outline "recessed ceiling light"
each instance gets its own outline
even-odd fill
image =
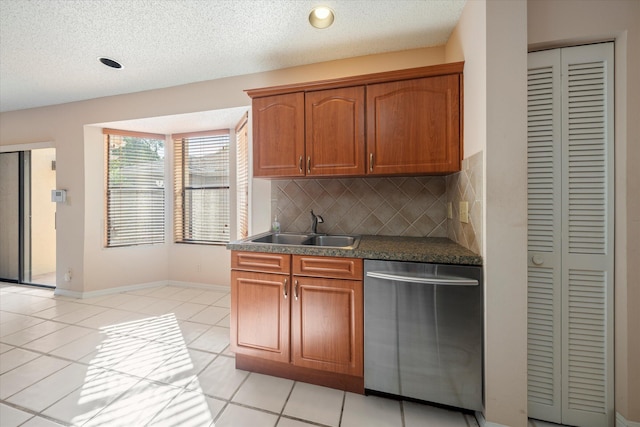
[[[334,21],[335,16],[333,10],[328,7],[324,6],[319,6],[314,8],[311,12],[309,16],[309,21],[312,26],[319,29],[323,29],[331,26]]]
[[[98,60],[103,64],[109,67],[116,69],[122,69],[123,67],[120,63],[112,59],[104,57],[99,57]]]

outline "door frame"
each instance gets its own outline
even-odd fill
[[[26,207],[25,200],[25,185],[29,185],[29,195],[31,191],[31,178],[26,183],[25,164],[25,154],[30,155],[32,150],[51,148],[56,149],[55,145],[52,141],[46,142],[0,146],[0,154],[7,153],[19,153],[19,165],[18,172],[19,176],[18,225],[19,229],[18,236],[18,249],[19,253],[18,262],[18,280],[13,279],[1,278],[0,279],[5,282],[52,289],[52,285],[39,284],[24,280],[26,262],[31,262],[31,225],[26,231],[25,218],[25,211]],[[29,210],[28,214],[31,215],[31,203],[29,202],[28,206]],[[29,254],[28,257],[24,257],[28,249]],[[57,245],[55,249],[57,259]],[[27,242],[29,247],[25,249]],[[57,185],[57,174],[56,176],[56,187]],[[57,239],[57,229],[56,231],[56,241]]]

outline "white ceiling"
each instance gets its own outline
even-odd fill
[[[98,127],[163,134],[167,134],[193,132],[216,129],[234,129],[249,107],[236,107],[220,110],[162,116],[114,122],[96,123],[91,125]]]
[[[337,59],[444,44],[458,20],[466,0],[0,0],[0,111],[10,111],[140,91]],[[313,7],[321,4],[331,7],[337,14],[333,26],[323,30],[312,28],[306,19]],[[125,68],[119,70],[110,69],[97,61],[102,55],[121,62]]]

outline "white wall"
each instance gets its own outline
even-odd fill
[[[508,426],[527,426],[526,365],[526,174],[526,3],[522,1],[476,0],[467,2],[461,18],[447,45],[446,56],[448,61],[465,59],[464,150],[466,158],[478,152],[484,152],[483,248],[485,280],[485,405],[484,416],[489,423]]]
[[[169,88],[0,114],[0,146],[19,146],[41,141],[53,141],[57,150],[57,188],[68,189],[67,203],[58,205],[57,256],[58,288],[79,293],[164,280],[221,285],[228,285],[230,254],[222,247],[205,247],[197,245],[154,245],[131,248],[103,248],[102,236],[104,224],[103,202],[104,158],[102,136],[97,129],[86,125],[246,106],[251,103],[244,89],[332,78],[438,64],[444,62],[444,47],[411,50],[328,62],[256,74],[214,80]],[[252,232],[266,231],[270,223],[270,184],[261,180],[253,180],[252,197]],[[64,274],[69,268],[72,272],[72,281],[64,282]]]
[[[104,136],[101,128],[86,125],[84,133],[85,161],[84,165],[85,175],[85,200],[84,261],[84,292],[101,290],[113,287],[166,281],[168,277],[168,243],[115,248],[104,248],[105,224],[104,214],[105,210],[105,159]]]
[[[527,264],[526,253],[527,231],[527,108],[526,103],[527,91],[526,3],[522,1],[498,0],[487,0],[487,138],[485,172],[485,225],[486,329],[485,376],[491,380],[486,383],[486,420],[510,426],[525,426],[527,422]]]
[[[464,70],[464,103],[463,124],[464,158],[468,158],[477,153],[485,151],[486,145],[486,100],[487,96],[486,87],[487,70],[486,49],[486,6],[484,1],[468,1],[457,25],[450,37],[446,46],[446,62],[465,61]]]

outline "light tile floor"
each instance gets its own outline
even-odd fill
[[[229,293],[202,289],[167,286],[80,300],[53,295],[53,290],[0,283],[0,426],[146,426],[285,427],[328,426],[478,427],[475,416],[431,406],[356,394],[235,369],[234,355],[229,349]]]

